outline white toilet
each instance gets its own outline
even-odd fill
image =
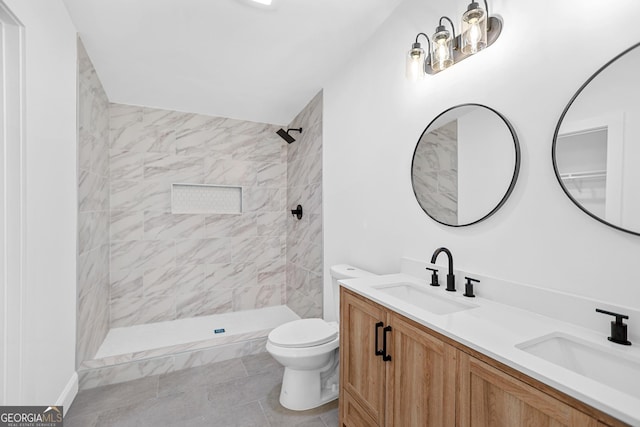
[[[274,358],[285,367],[280,398],[280,403],[286,408],[293,410],[306,410],[320,406],[338,397],[339,370],[339,329],[338,322],[328,322],[319,318],[297,320],[286,323],[272,330],[268,337],[266,349]],[[339,288],[337,280],[370,276],[375,274],[347,265],[343,264],[331,267],[333,301],[335,305],[335,313],[339,318]]]

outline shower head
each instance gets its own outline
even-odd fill
[[[302,133],[302,128],[297,128],[289,129],[285,130],[281,128],[276,133],[288,143],[290,144],[296,140],[289,134],[289,132],[294,131],[301,133]]]

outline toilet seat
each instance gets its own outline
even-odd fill
[[[313,318],[311,319],[302,319],[286,323],[276,328],[269,333],[268,340],[274,345],[287,348],[297,348],[312,347],[324,344],[333,340],[338,336],[338,331],[335,324],[331,324],[319,318]]]

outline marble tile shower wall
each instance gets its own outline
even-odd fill
[[[291,133],[297,140],[289,145],[287,179],[288,206],[292,209],[299,204],[303,205],[304,215],[302,219],[298,220],[290,214],[287,217],[287,277],[286,300],[289,307],[302,317],[321,317],[323,309],[323,280],[322,195],[322,92],[319,92],[314,98],[298,115],[289,126],[293,128],[303,127],[303,134]]]
[[[449,224],[458,224],[458,166],[457,162],[458,144],[458,121],[454,120],[441,127],[430,132],[423,139],[416,152],[415,164],[428,166],[428,171],[415,175],[414,186],[416,193],[420,194],[421,203],[431,216],[439,221]]]
[[[77,262],[77,333],[76,362],[78,366],[85,360],[92,359],[107,333],[109,325],[109,187],[109,102],[94,68],[80,40],[78,39],[78,211]]]
[[[116,327],[284,304],[286,278],[286,214],[287,146],[275,133],[277,126],[217,117],[117,104],[110,104],[110,325]],[[171,183],[234,185],[243,186],[243,213],[239,215],[209,214],[171,214]]]

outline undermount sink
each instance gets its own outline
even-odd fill
[[[405,282],[395,283],[372,286],[379,291],[432,313],[440,315],[448,314],[465,310],[477,307],[478,306],[457,301],[450,298],[442,297],[434,294],[423,289],[417,284]]]
[[[515,345],[517,348],[579,374],[636,397],[640,396],[640,359],[631,356],[620,350],[587,342],[564,334],[556,333]]]

